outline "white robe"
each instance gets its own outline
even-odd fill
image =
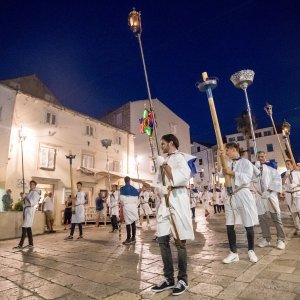
[[[282,181],[280,176],[277,170],[265,164],[264,163],[261,167],[259,176],[253,183],[254,190],[255,194],[258,215],[262,215],[267,212],[276,213],[280,214],[280,210],[278,197],[278,193],[282,193]],[[268,192],[269,189],[273,192]]]
[[[131,224],[139,219],[138,212],[138,191],[133,187],[129,185],[128,186],[131,190],[130,194],[125,195],[124,193],[126,186],[122,187],[120,191],[120,201],[123,206],[123,212],[126,226]],[[123,187],[124,188],[123,192],[122,192]]]
[[[238,191],[231,197],[227,196],[225,202],[225,207],[226,225],[242,224],[246,227],[250,227],[259,224],[257,210],[255,200],[253,195],[250,189],[250,185],[254,176],[256,178],[260,171],[248,160],[241,157],[238,161],[228,161],[228,166],[231,170],[233,162],[233,171],[235,172],[235,176],[231,177],[231,182],[233,190],[234,191],[241,187],[244,187]]]
[[[204,191],[203,192],[200,199],[202,201],[202,205],[204,209],[208,210],[209,206],[209,202],[210,198],[209,192],[206,190]]]
[[[290,185],[291,185],[291,183],[295,184],[300,185],[300,171],[293,170],[290,175],[288,175],[285,181],[284,188],[285,195],[285,199],[292,213],[293,212],[300,212],[300,186],[297,187],[292,189]]]
[[[149,205],[149,199],[150,197],[149,192],[145,191],[144,192],[140,192],[139,199],[139,203],[140,207],[139,208],[139,212],[140,216],[145,215],[151,215],[152,213],[152,211]]]
[[[113,216],[111,215],[116,215],[118,219],[119,217],[119,192],[117,191],[113,192],[111,192],[108,199],[107,204],[109,208],[109,212],[111,218]]]
[[[159,237],[169,235],[171,232],[176,239],[176,235],[170,219],[170,210],[173,216],[179,236],[180,240],[194,239],[194,232],[192,223],[192,219],[190,207],[190,201],[188,191],[186,187],[189,183],[191,172],[183,154],[177,151],[174,153],[167,157],[166,161],[171,168],[173,180],[170,182],[166,176],[166,186],[179,187],[171,191],[169,199],[170,205],[170,209],[166,207],[165,199],[163,199],[157,212],[157,236]],[[166,194],[166,188],[161,185],[161,189],[160,194]]]
[[[32,227],[36,208],[34,207],[38,204],[40,197],[40,190],[34,189],[33,189],[26,195],[24,200],[23,217],[23,226],[21,227],[29,228],[27,227]]]
[[[195,208],[197,203],[197,200],[199,196],[199,193],[195,192],[192,190],[190,192],[190,206],[191,208]]]
[[[220,202],[221,192],[220,192],[216,190],[215,192],[211,191],[209,193],[210,201],[212,204],[213,205],[221,205]]]
[[[72,214],[71,223],[83,223],[85,220],[85,212],[84,205],[86,202],[86,193],[82,191],[81,192],[77,192],[76,196],[75,207],[75,214]]]

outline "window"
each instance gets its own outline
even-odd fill
[[[117,145],[121,145],[122,143],[122,141],[121,136],[117,135],[115,135],[115,144]]]
[[[273,152],[274,151],[273,148],[273,144],[267,144],[267,152]]]
[[[244,140],[244,136],[238,136],[237,139],[237,141],[243,141]]]
[[[56,149],[45,146],[41,146],[40,148],[39,155],[39,168],[42,169],[51,170],[55,170],[56,153]]]
[[[201,147],[199,145],[197,148],[197,152],[200,152],[201,151]]]
[[[201,159],[199,159],[199,165],[203,165],[203,160]]]
[[[268,136],[272,135],[272,133],[269,129],[268,131],[264,131],[264,136]]]
[[[116,126],[122,126],[123,124],[123,117],[122,112],[119,112],[116,116]]]
[[[48,112],[46,114],[46,123],[50,125],[56,125],[56,115]]]
[[[230,137],[229,139],[228,137],[228,142],[235,142],[235,137]]]
[[[89,136],[93,136],[93,134],[94,128],[92,126],[88,125],[86,127],[86,135]]]
[[[257,132],[256,134],[255,132],[255,137],[258,138],[262,137],[262,133],[261,132]]]
[[[113,171],[116,172],[121,172],[122,171],[121,168],[122,165],[120,161],[113,161]]]
[[[3,109],[1,105],[0,110],[0,122],[2,119],[2,109]]]
[[[85,168],[94,168],[94,155],[90,154],[82,154],[82,162],[81,166]]]
[[[254,155],[254,148],[252,147],[250,147],[250,151],[251,155]]]
[[[172,134],[176,134],[177,132],[177,124],[173,123],[168,124],[170,125],[170,133]]]

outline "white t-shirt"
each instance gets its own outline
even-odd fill
[[[43,209],[45,211],[53,211],[54,209],[53,198],[51,198],[48,196],[44,199],[43,204],[44,204]]]

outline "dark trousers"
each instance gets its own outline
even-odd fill
[[[29,244],[30,245],[34,246],[33,245],[33,240],[32,231],[31,227],[22,227],[22,234],[19,244],[22,247],[23,246],[26,236],[27,233]]]
[[[170,246],[170,236],[168,235],[166,236],[158,237],[158,241],[160,248],[162,258],[164,267],[163,269],[164,275],[169,281],[174,282],[174,269],[173,265],[172,254]],[[181,241],[182,245],[183,246],[180,246],[176,245],[177,249],[178,261],[178,277],[177,275],[178,280],[184,280],[187,284],[188,282],[187,269],[187,259],[186,242],[185,240]]]
[[[131,224],[126,225],[127,237],[127,239],[135,239],[136,231],[136,223],[134,222]]]
[[[221,205],[219,206],[220,208],[220,212],[223,210],[225,213],[225,205]]]
[[[193,207],[191,208],[192,214],[192,218],[195,218],[195,207]]]
[[[112,215],[111,218],[112,231],[113,230],[118,229],[117,216],[116,215]]]
[[[73,236],[75,229],[76,224],[78,225],[79,231],[79,235],[81,236],[83,235],[82,224],[83,223],[72,223],[71,226],[70,236]]]
[[[237,252],[236,241],[236,235],[234,227],[234,225],[227,225],[227,233],[228,237],[229,245],[231,252],[235,253]],[[254,227],[252,226],[250,227],[245,227],[247,233],[248,249],[249,250],[254,250]]]
[[[213,205],[214,207],[214,213],[216,214],[217,213],[218,205]]]
[[[64,213],[64,225],[71,224],[72,213],[72,209],[71,207],[69,208],[65,208]]]

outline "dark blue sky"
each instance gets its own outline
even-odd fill
[[[236,1],[231,0],[201,1],[128,1],[124,0],[88,1],[12,1],[2,1],[0,13],[0,79],[7,79],[35,73],[53,92],[64,105],[97,118],[131,100],[146,99],[147,95],[138,42],[129,29],[127,23],[128,14],[133,6],[142,11],[143,30],[142,37],[152,96],[157,97],[183,119],[190,124],[192,140],[215,143],[214,133],[206,97],[195,88],[195,83],[200,80],[202,71],[206,71],[212,76],[217,76],[220,80],[218,88],[214,92],[215,102],[220,121],[222,135],[235,132],[235,119],[246,106],[242,91],[234,88],[229,79],[231,74],[242,69],[252,68],[256,73],[253,85],[248,89],[251,106],[260,127],[269,126],[271,122],[263,109],[266,101],[273,103],[274,119],[280,124],[285,117],[292,125],[292,139],[294,150],[300,149],[300,6],[299,0],[271,1],[254,0]]]

